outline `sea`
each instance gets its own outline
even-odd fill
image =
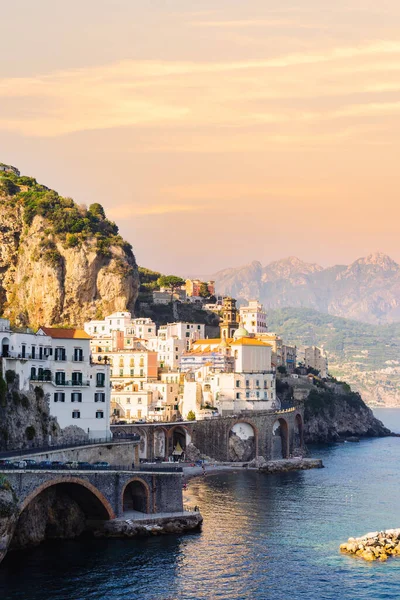
[[[400,437],[312,447],[312,455],[323,459],[325,469],[272,475],[242,471],[223,473],[191,480],[186,499],[191,505],[198,504],[204,517],[203,532],[181,536],[166,536],[129,540],[104,540],[86,539],[52,542],[18,553],[10,553],[0,567],[0,600],[198,600],[202,599],[245,600],[313,600],[400,599],[400,558],[391,558],[385,563],[366,561],[339,553],[339,545],[349,537],[387,528],[400,527]],[[390,429],[400,433],[400,409],[379,409],[375,413]]]

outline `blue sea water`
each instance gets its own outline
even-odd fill
[[[400,598],[400,558],[370,563],[338,553],[339,544],[351,536],[383,528],[400,527],[400,438],[385,438],[313,448],[313,454],[323,459],[326,469],[273,475],[265,475],[254,472],[225,473],[191,481],[189,488],[190,503],[199,505],[205,518],[202,533],[179,537],[167,536],[138,540],[85,540],[48,543],[25,552],[10,554],[0,567],[0,599],[5,600],[156,600],[245,599],[342,600]],[[383,409],[377,416],[394,430],[400,432],[400,410]]]

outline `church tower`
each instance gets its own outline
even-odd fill
[[[238,312],[236,306],[236,300],[230,297],[226,297],[223,301],[223,319],[220,325],[220,334],[222,339],[232,338],[235,331],[239,327],[238,316]]]

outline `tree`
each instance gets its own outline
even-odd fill
[[[208,298],[210,295],[207,284],[204,282],[203,281],[200,285],[199,294],[200,297],[204,298]]]
[[[167,288],[171,290],[171,304],[173,301],[173,297],[174,291],[180,287],[185,284],[185,280],[177,276],[171,275],[166,276],[162,275],[157,279],[157,284],[161,287]]]
[[[190,410],[187,415],[187,419],[188,421],[192,421],[196,420],[196,418],[195,413],[191,410]]]
[[[285,375],[287,374],[287,370],[285,366],[283,365],[279,365],[277,369],[280,374]]]

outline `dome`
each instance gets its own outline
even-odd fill
[[[233,337],[236,340],[241,338],[246,337],[250,334],[249,333],[242,325],[234,332]]]

